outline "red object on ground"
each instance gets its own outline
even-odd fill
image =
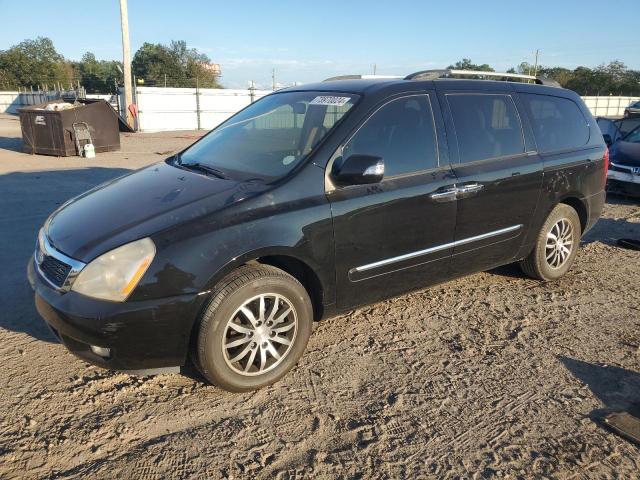
[[[129,107],[129,111],[134,118],[137,118],[138,111],[137,109],[137,105],[135,104],[130,104]]]

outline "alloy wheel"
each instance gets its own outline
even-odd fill
[[[295,309],[290,301],[284,296],[273,293],[266,293],[251,298],[243,303],[233,314],[227,323],[222,341],[222,345],[225,362],[234,371],[242,375],[251,376],[260,375],[273,369],[282,362],[292,348],[297,332],[298,321]]]
[[[547,234],[545,253],[546,260],[549,266],[555,269],[561,268],[566,262],[570,256],[573,248],[573,228],[571,223],[567,218],[562,218],[555,223]]]

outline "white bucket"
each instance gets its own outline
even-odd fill
[[[93,144],[89,143],[84,145],[84,157],[87,158],[94,158],[95,156],[95,149]]]

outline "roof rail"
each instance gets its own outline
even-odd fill
[[[402,76],[382,75],[362,75],[357,74],[353,75],[348,75],[336,76],[325,79],[323,82],[344,80],[348,80],[371,79],[402,79]]]
[[[426,70],[413,73],[403,78],[406,80],[432,80],[444,78],[452,78],[453,76],[462,75],[484,77],[489,77],[509,79],[532,80],[537,84],[558,87],[561,85],[554,80],[546,78],[520,74],[484,71],[446,69],[441,69],[439,70]]]

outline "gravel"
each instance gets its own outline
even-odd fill
[[[516,267],[508,266],[419,291],[319,322],[300,364],[276,385],[248,394],[230,394],[207,384],[190,368],[184,374],[137,377],[95,368],[69,354],[50,334],[36,313],[24,273],[38,227],[58,204],[100,182],[158,160],[193,141],[199,132],[122,135],[123,151],[99,155],[94,159],[44,157],[21,154],[17,117],[0,116],[0,249],[4,266],[0,273],[0,394],[0,478],[288,478],[576,478],[637,477],[640,465],[639,449],[606,429],[600,420],[608,411],[625,410],[640,417],[640,252],[617,247],[617,238],[640,238],[640,205],[619,197],[609,197],[602,219],[583,241],[574,268],[559,282],[545,284],[525,278]]]

